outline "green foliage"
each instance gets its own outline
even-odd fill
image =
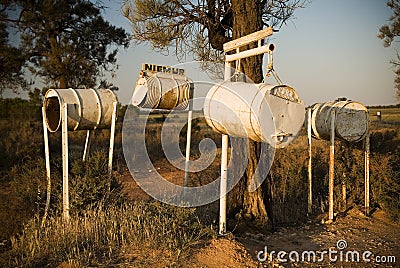
[[[16,24],[21,35],[21,43],[20,48],[25,59],[30,63],[29,68],[33,74],[41,76],[48,85],[59,88],[76,87],[93,87],[102,82],[99,78],[103,76],[105,72],[114,72],[117,67],[116,58],[119,46],[128,46],[129,42],[128,36],[124,29],[113,26],[103,18],[100,7],[90,1],[84,0],[62,0],[52,1],[46,0],[24,1],[14,0],[7,3],[4,8],[11,11],[14,7],[14,11],[8,14],[16,14]],[[5,17],[10,22],[15,22],[13,18]]]
[[[80,159],[74,161],[71,166],[70,191],[70,196],[71,202],[70,207],[72,211],[78,212],[83,210],[108,204],[108,202],[112,196],[118,196],[121,188],[114,177],[109,177],[108,172],[108,154],[99,151],[92,154],[87,161],[84,162]]]
[[[3,18],[6,17],[5,12],[0,12],[0,97],[2,94],[4,89],[11,89],[16,92],[20,88],[26,89],[26,82],[23,76],[23,70],[25,59],[21,52],[21,50],[17,48],[10,44],[9,35],[7,31],[7,25],[3,22]]]
[[[0,129],[3,131],[0,131],[0,174],[1,174],[16,164],[20,163],[38,155],[41,151],[41,147],[37,146],[43,143],[42,129],[40,107],[35,106],[25,100],[16,98],[14,99],[0,99]]]
[[[195,59],[206,62],[213,61],[222,61],[222,54],[218,52],[223,51],[223,44],[228,41],[232,40],[233,23],[243,23],[243,25],[250,25],[256,23],[248,16],[248,21],[240,22],[233,16],[244,12],[242,5],[238,4],[234,5],[231,1],[226,0],[222,1],[217,1],[207,0],[198,5],[185,1],[134,0],[125,0],[123,8],[124,16],[132,22],[133,39],[139,42],[149,42],[155,50],[166,51],[173,45],[175,54],[182,57],[189,54],[193,55]],[[307,1],[299,0],[276,1],[257,1],[256,7],[253,11],[257,13],[257,20],[262,21],[265,26],[274,26],[278,27],[284,24],[288,20],[293,17],[294,11],[298,8],[304,6]]]
[[[373,196],[379,206],[383,208],[394,221],[400,222],[400,129],[398,126],[395,130],[391,129],[384,129],[374,132],[371,137],[371,145],[377,144],[373,147],[371,147],[372,155],[371,174],[372,190]]]
[[[398,37],[400,34],[400,2],[397,0],[390,0],[387,2],[387,6],[392,9],[393,13],[389,20],[391,24],[386,24],[382,26],[379,30],[378,38],[382,39],[384,42],[384,46],[387,47],[391,45],[394,39]]]
[[[400,35],[400,0],[390,0],[387,2],[387,6],[392,9],[393,13],[389,19],[390,23],[382,26],[379,30],[378,38],[382,39],[384,41],[383,45],[386,47],[391,46],[392,42],[397,39]],[[394,81],[395,87],[397,90],[397,97],[400,102],[400,55],[397,53],[397,59],[391,62],[395,68],[394,71],[396,75]]]

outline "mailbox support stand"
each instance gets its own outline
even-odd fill
[[[220,208],[219,229],[219,234],[222,235],[226,233],[226,211],[227,197],[227,193],[228,163],[228,139],[229,139],[228,135],[223,134],[222,137],[222,143],[221,164],[221,169],[220,190]]]
[[[312,139],[311,126],[312,122],[311,119],[312,111],[310,107],[307,111],[307,116],[308,114],[307,121],[307,130],[309,149],[308,169],[308,214],[310,215],[312,212]]]
[[[331,114],[331,126],[330,124],[331,130],[331,140],[330,151],[329,172],[329,210],[328,215],[329,213],[328,219],[329,221],[333,221],[334,217],[334,150],[335,130],[335,111],[336,110],[332,109]]]
[[[334,150],[335,130],[336,112],[334,108],[330,112],[330,148],[329,171],[329,181],[328,202],[329,204],[328,219],[327,223],[332,222],[334,219],[334,161]],[[364,183],[365,190],[364,211],[365,215],[369,216],[370,210],[370,173],[369,169],[370,155],[370,136],[368,128],[368,123],[364,142],[364,166],[365,170]],[[308,113],[307,127],[309,147],[308,179],[308,212],[312,211],[312,190],[311,186],[312,174],[311,156],[312,120],[312,108],[309,108]],[[341,209],[345,211],[347,208],[347,203],[346,182],[345,178],[346,174],[343,174],[341,185],[343,209]]]
[[[241,59],[270,52],[274,49],[274,45],[262,45],[261,41],[267,37],[273,35],[273,30],[271,26],[267,28],[228,42],[223,45],[223,47],[225,54],[225,67],[224,80],[230,80],[232,76],[232,66],[233,62],[236,62],[236,69],[237,69]],[[228,165],[228,143],[229,139],[228,135],[222,134],[222,146],[221,167],[220,190],[220,204],[219,227],[219,234],[223,236],[226,232],[226,210],[227,200],[226,202],[227,195]],[[248,50],[240,51],[240,47],[241,47],[253,42],[257,42],[257,47]],[[235,50],[235,53],[229,55],[225,53]]]
[[[42,227],[44,223],[47,216],[50,204],[51,192],[50,166],[49,153],[48,135],[48,131],[45,120],[45,109],[46,108],[42,107],[42,114],[43,130],[44,136],[45,156],[46,175],[47,185],[47,191],[46,204],[44,214],[42,220]]]
[[[88,156],[88,153],[90,149],[90,140],[91,134],[92,136],[91,130],[87,130],[87,132],[85,144],[82,160],[82,161],[86,161]]]
[[[365,139],[365,215],[369,216],[370,204],[370,195],[369,197],[370,187],[369,169],[370,145],[370,135],[368,132]]]
[[[182,186],[187,187],[188,185],[189,170],[190,160],[191,138],[192,122],[193,101],[194,97],[194,87],[193,83],[190,84],[189,99],[189,107],[188,116],[187,129],[187,133],[185,159],[185,166],[184,185]]]
[[[69,221],[69,170],[68,141],[68,104],[63,102],[60,108],[62,139],[62,151],[63,173],[62,189],[63,203],[63,210],[62,214],[65,221]],[[46,125],[45,114],[45,107],[42,108],[43,124],[44,135],[45,157],[46,170],[47,186],[47,195],[45,211],[42,221],[42,226],[46,218],[49,207],[50,200],[51,180],[50,157],[48,135],[48,130]],[[117,102],[113,102],[113,110],[111,126],[110,141],[109,151],[108,172],[109,177],[111,177],[112,169],[113,150],[114,146],[115,123],[117,114]],[[83,160],[87,159],[90,143],[90,134],[91,130],[88,130],[86,138]]]
[[[69,162],[68,151],[68,128],[67,124],[68,118],[68,108],[67,104],[63,103],[61,108],[62,110],[61,122],[62,126],[62,151],[63,173],[63,183],[62,181],[63,189],[63,219],[67,221],[69,220],[69,188],[68,177],[69,173],[68,166]]]
[[[115,128],[117,116],[117,102],[113,102],[113,111],[111,124],[110,131],[110,136],[109,153],[108,170],[108,174],[109,178],[111,178],[112,172],[112,166],[113,156],[114,144]]]

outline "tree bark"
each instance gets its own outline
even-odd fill
[[[249,189],[252,179],[260,179],[260,176],[267,176],[269,170],[262,167],[260,174],[255,174],[258,165],[268,165],[269,158],[265,155],[261,156],[268,162],[262,161],[259,163],[261,148],[261,144],[250,140],[239,138],[231,139],[232,147],[241,148],[245,148],[244,143],[249,142],[249,151],[239,150],[232,152],[235,156],[233,164],[230,168],[234,174],[237,168],[242,164],[236,162],[246,159],[244,154],[248,153],[248,161],[245,174],[242,177],[239,182],[228,195],[229,204],[228,213],[229,217],[235,216],[238,221],[236,224],[236,229],[242,227],[247,229],[254,226],[258,231],[271,231],[273,227],[271,213],[271,205],[270,184],[268,178],[256,191],[250,192]],[[235,39],[260,30],[263,28],[260,4],[258,0],[232,0],[233,22],[233,39]],[[262,68],[263,55],[250,57],[246,59],[242,59],[240,69],[248,78],[252,80],[247,82],[261,83],[263,77]],[[250,44],[248,48],[255,47]]]

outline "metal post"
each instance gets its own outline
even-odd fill
[[[194,93],[194,88],[193,83],[190,84],[189,107],[188,115],[187,128],[187,136],[186,143],[185,168],[184,183],[183,187],[187,187],[188,183],[189,171],[190,155],[191,141],[192,121],[192,116]]]
[[[331,139],[330,152],[329,173],[329,221],[333,221],[334,217],[334,205],[333,201],[334,193],[334,150],[335,130],[335,111],[336,110],[332,109],[331,114],[331,120],[330,124],[331,130]]]
[[[228,153],[228,135],[223,134],[222,137],[222,144],[221,165],[221,169],[220,190],[220,206],[219,227],[219,234],[222,235],[226,233],[226,209],[227,187],[227,183]]]
[[[90,148],[90,144],[91,130],[87,130],[87,132],[85,144],[83,155],[82,161],[86,161],[87,160]]]
[[[187,187],[188,183],[189,167],[190,156],[191,138],[192,120],[192,110],[189,110],[188,113],[187,131],[186,150],[185,167],[184,186],[185,187]]]
[[[63,219],[67,221],[69,218],[69,199],[68,178],[68,127],[67,123],[68,119],[67,104],[63,102],[62,107],[62,114],[61,118],[62,128],[62,148],[63,170]]]
[[[228,173],[227,175],[228,157],[228,135],[222,134],[222,138],[221,167],[220,190],[220,202],[219,225],[219,234],[222,235],[226,233],[226,208],[227,204],[226,195],[227,185],[227,181]],[[232,76],[232,72],[231,63],[226,61],[225,64],[224,80],[231,80]]]
[[[370,135],[368,132],[365,139],[365,215],[369,215],[370,205],[369,206],[370,200],[369,194],[370,190],[370,184],[369,171],[369,167],[370,147]]]
[[[113,112],[111,122],[110,138],[109,153],[108,172],[108,176],[111,177],[112,173],[112,165],[113,157],[114,141],[115,129],[117,113],[117,102],[113,102]]]
[[[342,210],[343,212],[346,211],[347,207],[347,197],[346,180],[346,175],[344,172],[342,180]]]
[[[309,151],[308,171],[308,214],[311,214],[312,212],[312,139],[311,126],[312,122],[311,121],[312,110],[310,107],[308,110],[307,130],[308,137]]]
[[[45,156],[46,176],[47,184],[47,191],[46,204],[44,213],[42,221],[42,226],[47,216],[50,204],[51,192],[51,177],[50,162],[49,157],[50,159],[49,152],[48,131],[46,124],[45,115],[45,107],[42,107],[43,130],[44,134],[44,138]]]

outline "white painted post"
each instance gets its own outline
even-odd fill
[[[49,152],[48,131],[45,118],[45,107],[42,107],[43,130],[44,134],[44,138],[45,156],[46,176],[47,184],[47,192],[45,209],[42,221],[42,225],[43,225],[47,217],[48,212],[50,204],[51,192],[51,177],[50,162],[49,157],[50,159]]]
[[[333,201],[334,193],[334,150],[335,130],[335,111],[336,110],[332,109],[331,114],[331,139],[330,152],[329,173],[329,221],[333,221],[334,217],[334,205]]]
[[[308,138],[309,149],[308,174],[308,214],[311,214],[312,212],[312,141],[311,124],[312,124],[311,120],[312,110],[310,107],[308,110],[307,130]]]
[[[188,184],[189,168],[190,154],[191,142],[191,138],[192,120],[192,110],[189,110],[188,113],[187,132],[186,148],[185,165],[184,188],[185,186],[186,188]]]
[[[273,46],[260,46],[261,44],[260,40],[272,35],[274,30],[270,27],[256,32],[231,41],[224,44],[223,47],[225,53],[229,51],[236,50],[236,54],[225,54],[225,61],[224,80],[229,81],[232,77],[232,64],[237,60],[236,70],[239,70],[240,66],[240,59],[246,58],[252,56],[263,54],[273,49]],[[228,135],[222,134],[222,145],[221,168],[220,195],[220,205],[219,228],[219,234],[226,234],[226,210],[227,180],[228,176],[227,172],[228,166],[228,142],[229,138]],[[239,48],[255,41],[258,41],[259,47],[240,52]]]
[[[85,144],[82,160],[82,161],[86,161],[87,160],[90,149],[90,142],[91,134],[91,130],[87,130],[87,132]]]
[[[108,174],[109,178],[111,177],[112,173],[112,166],[113,156],[114,142],[115,128],[117,116],[117,102],[113,102],[113,112],[111,122],[110,136],[109,155],[108,170]]]
[[[342,210],[344,213],[347,209],[347,197],[346,180],[346,175],[344,172],[342,180]]]
[[[222,235],[226,233],[226,209],[227,203],[226,199],[227,181],[228,176],[227,172],[228,160],[228,142],[229,138],[228,135],[223,134],[222,137],[221,167],[220,190],[220,201],[219,224],[219,234]],[[226,80],[231,80],[233,74],[232,72],[231,63],[226,61],[225,63],[224,78]]]
[[[223,134],[222,137],[222,146],[221,165],[221,169],[220,190],[220,208],[219,229],[219,234],[222,235],[226,233],[226,215],[227,185],[227,181],[228,157],[228,139],[229,139],[228,135]]]
[[[63,102],[62,107],[62,114],[61,118],[62,128],[62,148],[63,170],[63,219],[66,221],[70,220],[69,219],[69,198],[68,177],[68,124],[67,126],[68,117],[67,104]]]
[[[184,185],[182,186],[187,187],[188,183],[189,171],[190,155],[191,143],[192,120],[193,101],[194,97],[194,87],[192,82],[190,86],[189,99],[189,109],[188,114],[187,129],[187,133],[185,159],[185,166]]]
[[[365,139],[365,215],[369,216],[370,204],[370,195],[369,197],[370,187],[369,169],[370,147],[370,135],[368,132]]]

